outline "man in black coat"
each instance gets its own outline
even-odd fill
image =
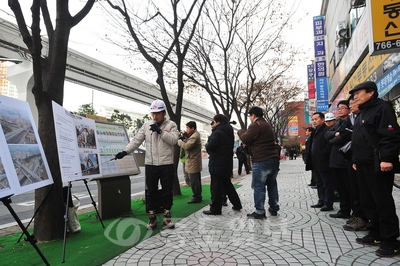
[[[209,170],[211,178],[211,182],[210,186],[211,192],[211,199],[210,210],[203,211],[204,214],[209,215],[221,215],[222,209],[222,203],[223,188],[233,206],[232,209],[238,211],[242,209],[241,201],[231,181],[231,177],[233,168],[233,157],[234,135],[232,126],[228,122],[227,118],[223,114],[219,114],[214,116],[212,133],[205,147],[209,155]]]
[[[335,218],[350,218],[351,214],[352,206],[350,184],[348,169],[347,170],[348,165],[343,153],[338,150],[347,142],[342,137],[340,133],[342,127],[346,125],[345,121],[350,113],[349,105],[347,100],[338,101],[336,114],[338,118],[337,122],[331,127],[329,129],[325,135],[331,146],[330,160],[329,165],[333,170],[335,183],[337,189],[339,193],[340,206],[340,210],[335,214],[330,214],[330,217]]]
[[[249,168],[249,166],[247,162],[248,160],[247,156],[248,154],[248,150],[245,144],[241,142],[239,146],[237,147],[236,152],[237,157],[238,161],[238,175],[240,176],[242,172],[242,168],[244,164],[245,168],[246,174],[249,174],[250,173]]]
[[[400,146],[400,128],[397,122],[397,118],[393,108],[390,103],[378,98],[378,94],[377,85],[373,82],[368,81],[358,85],[348,92],[354,96],[354,100],[359,106],[360,112],[355,122],[352,137],[353,167],[357,172],[360,190],[360,197],[362,208],[369,221],[367,225],[368,234],[364,237],[355,239],[357,243],[365,245],[380,245],[380,248],[374,254],[384,257],[390,257],[399,254],[400,245],[397,239],[399,236],[399,222],[392,194],[394,175],[394,167],[399,164],[398,153]]]
[[[333,176],[332,171],[329,167],[329,163],[330,147],[331,147],[325,137],[328,128],[325,124],[325,118],[324,114],[320,112],[317,112],[312,115],[312,124],[316,129],[310,138],[311,148],[308,154],[306,166],[306,170],[313,170],[316,179],[318,198],[318,203],[310,206],[313,208],[321,208],[321,211],[328,211],[333,210],[334,194]]]

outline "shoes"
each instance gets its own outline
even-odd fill
[[[351,218],[351,215],[349,214],[344,214],[339,211],[335,214],[330,214],[329,216],[333,218],[342,218],[347,219]]]
[[[353,216],[348,220],[347,219],[346,224],[349,224],[355,221],[353,220],[357,217]]]
[[[310,186],[312,187],[317,185],[312,183],[311,183],[307,185]]]
[[[376,251],[375,252],[376,255],[380,257],[392,257],[396,255],[400,254],[399,251],[399,245],[397,244],[394,246],[389,245],[385,243],[382,243],[382,244],[378,250]]]
[[[227,201],[225,199],[222,203],[222,206],[228,206]]]
[[[241,207],[237,207],[233,206],[232,209],[232,210],[237,211],[239,211],[243,208]]]
[[[155,229],[157,224],[157,220],[155,212],[151,211],[149,213],[149,221],[147,225],[146,226],[147,229],[149,230],[153,230]]]
[[[312,189],[317,189],[317,186],[311,186]]]
[[[254,212],[250,214],[247,214],[247,217],[250,218],[258,219],[262,219],[266,218],[265,213],[263,214],[259,214],[255,212]]]
[[[356,242],[359,244],[361,244],[367,246],[373,246],[380,245],[382,241],[379,238],[371,236],[372,235],[367,235],[362,238],[356,238]]]
[[[167,210],[164,210],[164,217],[163,222],[164,224],[164,228],[168,229],[172,229],[175,228],[175,225],[173,221],[172,220],[171,216],[171,212]]]
[[[268,208],[268,212],[273,216],[277,216],[277,211],[274,210],[270,208]]]
[[[320,208],[324,206],[324,204],[322,203],[318,203],[314,205],[309,206],[312,208]]]
[[[203,201],[195,198],[192,198],[191,200],[186,203],[191,204],[196,203],[200,203]]]
[[[207,210],[203,211],[203,214],[210,215],[221,215],[221,212],[214,212],[210,210]]]
[[[190,187],[190,185],[186,183],[182,184],[183,187]]]
[[[324,206],[319,210],[324,211],[329,211],[333,210],[333,206],[325,206],[327,205]]]
[[[366,231],[366,228],[367,222],[366,222],[359,217],[352,217],[349,221],[351,220],[351,222],[343,226],[344,230],[349,231]]]

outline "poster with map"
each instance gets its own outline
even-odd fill
[[[7,194],[8,187],[15,192],[14,195],[19,194],[40,188],[52,184],[53,181],[38,133],[33,118],[30,108],[29,103],[12,98],[0,95],[0,143],[3,149],[0,149],[1,165],[1,172],[0,183],[2,183],[0,190],[1,194]]]

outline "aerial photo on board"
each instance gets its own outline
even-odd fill
[[[4,133],[7,144],[37,144],[37,142],[30,119],[27,111],[25,110],[14,108],[10,108],[10,106],[4,106],[0,105],[0,123]]]
[[[1,157],[0,159],[0,190],[5,189],[9,189],[10,187],[9,181],[8,181],[7,177],[2,161]]]
[[[42,181],[48,179],[48,177],[44,162],[39,149],[39,145],[8,145],[12,159],[18,178],[21,187]]]

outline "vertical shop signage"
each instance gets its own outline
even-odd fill
[[[317,100],[327,100],[328,98],[328,87],[327,78],[317,78],[315,84],[316,82],[316,88]]]
[[[324,20],[324,16],[318,16],[313,18],[314,26],[314,43],[315,65],[315,90],[317,99],[316,106],[316,111],[325,112],[329,109],[328,96],[327,68],[326,61],[325,37]]]
[[[319,112],[327,112],[329,109],[329,105],[328,101],[317,101],[316,111]]]

